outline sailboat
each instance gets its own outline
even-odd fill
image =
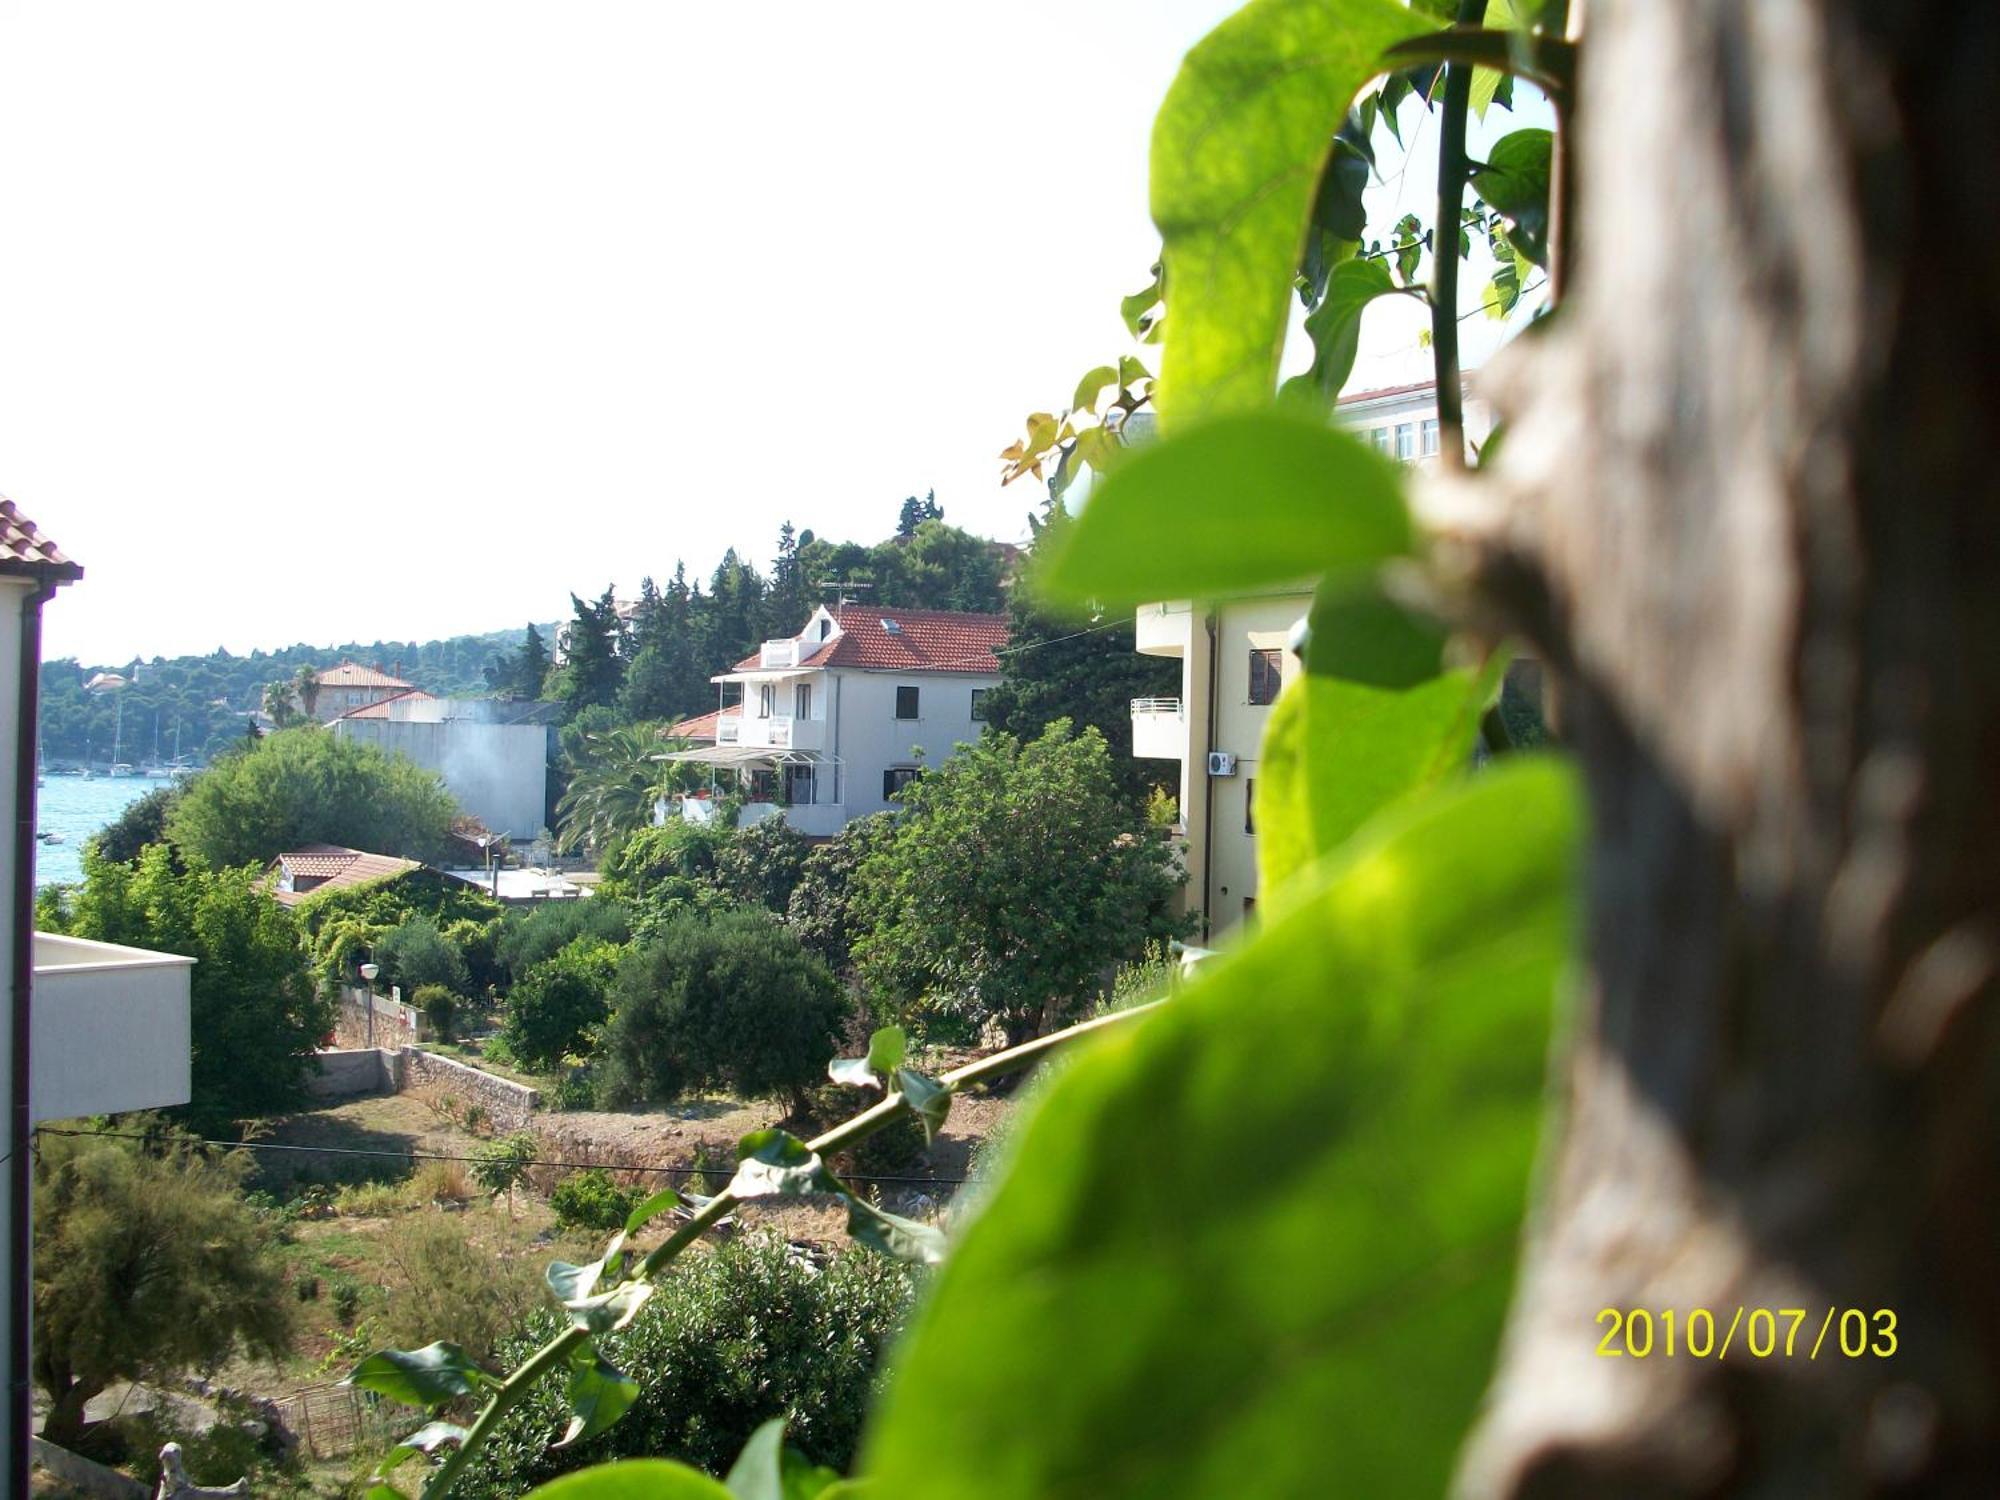
[[[114,778],[129,778],[139,774],[131,764],[124,762],[119,758],[122,735],[122,695],[115,699],[114,730],[114,742],[111,761],[107,774]]]

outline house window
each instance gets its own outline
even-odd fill
[[[724,682],[720,689],[720,707],[725,710],[734,707],[739,707],[743,700],[743,685],[738,682]]]
[[[1257,648],[1249,652],[1249,703],[1253,705],[1268,705],[1276,701],[1282,681],[1282,654],[1280,648]]]
[[[895,716],[897,720],[915,721],[919,716],[919,689],[915,686],[898,686],[896,690],[895,707]]]
[[[785,768],[785,801],[792,806],[811,805],[815,800],[814,766],[808,764],[791,764]]]
[[[774,716],[776,708],[776,684],[760,684],[759,695],[759,717],[768,719]]]
[[[1370,431],[1370,441],[1377,451],[1388,453],[1390,444],[1388,428],[1382,427],[1376,427]]]
[[[1244,831],[1246,835],[1254,835],[1254,796],[1255,778],[1245,778]]]
[[[822,618],[819,623],[818,638],[823,641],[830,635],[831,625],[831,620],[827,618]]]
[[[971,694],[970,718],[976,722],[985,722],[986,718],[985,700],[989,689],[972,689]]]
[[[1399,460],[1411,460],[1415,455],[1415,429],[1412,423],[1398,424],[1395,430],[1395,457]]]
[[[1422,422],[1422,455],[1426,457],[1436,456],[1440,450],[1440,428],[1438,419],[1432,418]]]
[[[795,685],[794,698],[794,717],[803,720],[812,718],[812,690],[810,682]]]
[[[899,792],[917,779],[919,772],[915,767],[890,767],[883,772],[883,797],[885,801],[893,800]]]

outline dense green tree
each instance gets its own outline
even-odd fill
[[[166,821],[183,794],[182,784],[171,782],[153,788],[124,808],[119,817],[95,835],[94,843],[107,859],[128,863],[137,859],[140,852],[148,845],[166,841]]]
[[[660,724],[633,724],[585,736],[557,807],[559,843],[565,850],[583,847],[602,848],[615,838],[638,831],[651,823],[657,798],[694,785],[695,771],[689,763],[669,761],[662,757],[685,747],[685,742],[664,738]]]
[[[167,835],[184,859],[215,867],[270,860],[283,851],[311,842],[325,842],[431,862],[443,858],[456,806],[438,777],[407,760],[311,726],[273,733],[241,754],[221,760],[190,782],[167,818]]]
[[[798,878],[787,899],[786,921],[806,946],[842,974],[850,965],[852,943],[863,929],[861,915],[856,909],[858,870],[869,853],[892,837],[897,819],[894,813],[878,813],[849,822],[837,835],[809,850],[800,867]]]
[[[618,615],[614,587],[608,584],[603,594],[593,602],[572,593],[573,618],[562,630],[564,660],[551,679],[551,695],[563,701],[569,718],[592,706],[609,707],[617,702],[625,668],[623,627]]]
[[[943,508],[935,501],[935,490],[930,490],[922,502],[913,496],[907,497],[900,506],[895,536],[906,540],[915,536],[920,526],[927,521],[942,521],[944,514]]]
[[[518,650],[499,657],[482,670],[488,689],[497,695],[534,700],[542,695],[550,671],[550,656],[546,645],[537,627],[531,622],[525,630]]]
[[[621,951],[620,947],[584,935],[529,969],[510,991],[502,1035],[517,1058],[529,1068],[552,1070],[561,1066],[566,1056],[582,1051],[588,1033],[606,1019],[608,996]]]
[[[204,1132],[299,1105],[314,1069],[313,1052],[333,1025],[332,1007],[317,994],[294,916],[260,888],[261,873],[253,867],[176,870],[164,845],[152,845],[131,866],[108,860],[91,847],[84,850],[85,879],[66,930],[78,936],[196,958],[190,978],[191,1102],[179,1112]]]
[[[924,520],[903,547],[881,549],[894,558],[884,562],[885,604],[904,607],[987,613],[1000,611],[1005,605],[1000,558],[994,543],[933,518]]]
[[[1137,758],[1132,754],[1131,701],[1140,697],[1176,697],[1180,690],[1180,663],[1137,653],[1131,612],[1105,618],[1049,604],[1027,588],[1016,588],[1006,600],[1010,650],[1001,657],[1002,683],[985,697],[985,713],[990,728],[1025,741],[1036,738],[1060,718],[1099,732],[1110,751],[1113,777],[1122,797],[1137,808],[1158,788],[1177,790],[1179,769],[1176,762]],[[1036,521],[1035,552],[1058,544],[1069,519],[1059,507],[1045,520]]]
[[[399,986],[408,994],[427,986],[440,986],[461,997],[471,992],[471,973],[463,955],[444,938],[437,923],[428,915],[411,915],[385,934],[375,946],[372,955],[382,970],[380,983]]]
[[[771,817],[744,829],[736,830],[716,852],[714,879],[724,892],[735,902],[762,907],[776,915],[783,916],[794,887],[798,884],[811,844],[782,817]]]
[[[239,1353],[279,1359],[289,1350],[290,1308],[274,1225],[251,1212],[241,1188],[253,1165],[248,1152],[213,1153],[170,1130],[144,1142],[98,1135],[44,1136],[37,1141],[34,1170],[33,1376],[51,1400],[43,1435],[60,1446],[75,1447],[82,1433],[86,1403],[119,1379],[171,1382],[189,1370],[211,1370]]]
[[[704,660],[712,664],[713,671],[727,670],[755,649],[763,638],[765,584],[754,568],[740,559],[734,548],[728,550],[712,576],[700,639]]]
[[[764,635],[771,638],[792,635],[803,625],[810,607],[805,586],[805,578],[799,557],[801,539],[788,519],[781,525],[777,550],[764,603]],[[808,532],[803,540],[809,541],[812,535]]]
[[[804,1114],[807,1090],[823,1079],[845,1019],[846,999],[829,969],[767,912],[740,908],[711,914],[687,913],[665,923],[656,939],[632,950],[619,965],[600,1060],[604,1098],[614,1104],[669,1100],[691,1087],[725,1086],[742,1096],[788,1098],[795,1113]]]
[[[518,982],[530,968],[548,958],[580,937],[589,937],[614,945],[623,944],[631,937],[629,912],[623,903],[602,891],[586,899],[545,903],[526,909],[516,908],[507,913],[496,942],[496,961],[510,982]]]
[[[928,1010],[962,1018],[976,1027],[997,1021],[1011,1041],[1025,1040],[1089,1002],[1114,964],[1141,956],[1147,945],[1183,929],[1168,908],[1176,883],[1169,844],[1147,832],[1116,789],[1105,741],[1093,728],[1076,733],[1060,719],[1025,747],[1011,736],[995,735],[962,749],[902,792],[905,811],[888,838],[862,861],[856,881],[864,931],[853,946],[860,976],[873,990],[899,1009]]]

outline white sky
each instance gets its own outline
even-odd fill
[[[1017,0],[1012,5],[862,4],[468,0],[0,0],[0,486],[87,568],[46,614],[46,654],[87,660],[509,628],[566,614],[568,594],[670,573],[678,556],[704,576],[729,544],[765,567],[781,520],[868,542],[887,534],[902,496],[935,488],[951,522],[1017,540],[1038,492],[998,486],[996,455],[1029,410],[1061,406],[1081,371],[1127,348],[1117,300],[1144,283],[1158,243],[1144,208],[1149,122],[1184,51],[1233,6],[1225,0]],[[1413,305],[1370,320],[1352,388],[1424,377]],[[1420,146],[1409,175],[1377,191],[1429,216],[1432,188]],[[1487,320],[1471,320],[1468,366],[1480,359]]]

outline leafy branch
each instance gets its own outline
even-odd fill
[[[944,1238],[936,1228],[891,1215],[852,1192],[825,1166],[825,1160],[913,1114],[931,1138],[947,1118],[950,1101],[961,1089],[1018,1071],[1084,1037],[1127,1024],[1166,1003],[1159,1001],[1076,1024],[931,1078],[903,1065],[903,1032],[893,1026],[876,1032],[865,1059],[836,1060],[828,1070],[835,1082],[884,1088],[885,1098],[808,1142],[776,1129],[755,1131],[740,1142],[738,1172],[726,1190],[706,1200],[665,1188],[639,1204],[596,1262],[580,1267],[557,1261],[548,1268],[548,1283],[572,1321],[502,1381],[476,1365],[455,1344],[439,1343],[417,1351],[385,1350],[368,1356],[347,1376],[348,1383],[426,1409],[488,1392],[486,1402],[469,1428],[434,1420],[391,1449],[378,1468],[383,1475],[419,1454],[446,1453],[423,1487],[424,1500],[443,1498],[501,1420],[544,1378],[567,1367],[573,1419],[560,1447],[583,1441],[613,1424],[637,1398],[639,1388],[603,1359],[593,1340],[627,1326],[645,1305],[655,1282],[686,1249],[743,1202],[759,1196],[831,1193],[846,1202],[851,1237],[892,1256],[933,1264],[944,1259]],[[661,1245],[636,1260],[626,1242],[659,1214],[680,1207],[694,1211]],[[403,1492],[379,1477],[368,1493],[370,1500],[390,1500]]]

